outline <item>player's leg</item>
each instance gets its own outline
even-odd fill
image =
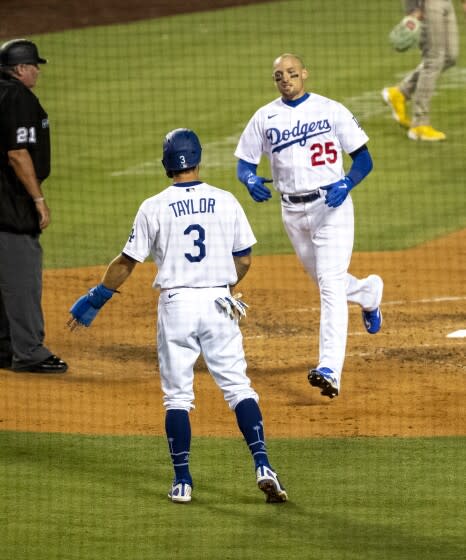
[[[208,297],[204,304],[204,314],[200,331],[200,342],[207,367],[223,394],[231,409],[234,410],[239,428],[249,449],[254,462],[257,483],[259,487],[267,496],[267,502],[282,502],[287,500],[287,493],[279,481],[277,475],[270,465],[266,446],[262,416],[258,402],[258,394],[252,389],[250,380],[246,374],[246,362],[244,353],[242,335],[237,320],[232,320],[214,303],[217,297],[227,295],[227,290],[215,290],[203,290],[203,295]]]
[[[200,353],[200,348],[196,334],[199,310],[195,302],[194,290],[177,290],[177,295],[171,298],[168,297],[171,292],[162,292],[159,299],[158,310],[157,342],[161,384],[164,395],[164,405],[166,409],[165,426],[169,449],[174,471],[174,479],[168,497],[174,502],[185,503],[191,500],[193,483],[189,468],[189,462],[191,438],[191,430],[189,418],[189,412],[193,407],[194,394],[193,387],[194,374],[193,370],[194,364]]]
[[[251,398],[258,401],[257,393],[252,389],[250,380],[246,374],[246,361],[244,351],[242,334],[236,319],[232,319],[215,303],[215,299],[230,294],[228,288],[198,290],[198,302],[202,309],[202,317],[198,331],[200,345],[207,366],[216,383],[222,391],[225,399],[233,410],[240,401]]]
[[[347,273],[351,258],[353,243],[354,222],[352,201],[349,196],[344,203],[336,209],[328,207],[323,203],[316,219],[316,229],[312,238],[315,253],[316,269],[321,299],[320,352],[319,367],[327,367],[333,371],[339,382],[343,366],[345,356],[348,322],[348,309],[346,291],[346,283]]]
[[[424,35],[422,44],[423,64],[418,79],[416,89],[412,98],[412,123],[408,134],[411,139],[436,141],[445,139],[445,134],[432,128],[430,121],[430,104],[436,85],[438,77],[444,68],[446,57],[446,32],[443,2],[436,1],[426,3],[424,10],[424,17],[425,21],[423,31]]]
[[[189,463],[191,439],[191,429],[188,410],[179,409],[168,409],[166,412],[165,423],[165,427],[169,450],[174,470],[174,478],[171,489],[168,496],[173,502],[190,502],[193,485],[192,477],[189,468]]]
[[[419,65],[412,71],[405,76],[401,82],[398,88],[399,92],[403,95],[405,101],[409,101],[415,93],[420,73],[422,72],[424,64],[422,60]]]
[[[350,303],[355,303],[361,306],[362,313],[362,317],[365,328],[371,334],[376,334],[380,329],[382,325],[382,313],[380,308],[382,300],[384,284],[382,279],[379,275],[372,274],[365,278],[359,279],[348,273],[347,276],[347,298]]]
[[[320,293],[321,308],[319,342],[319,356],[318,365],[309,371],[308,378],[311,385],[319,388],[322,395],[332,398],[338,395],[346,345],[348,314],[345,289],[345,278],[351,255],[353,239],[353,219],[351,198],[337,209],[328,208],[322,198],[312,203],[295,205],[282,203],[282,217],[285,228],[298,257],[306,270],[318,285]]]
[[[288,498],[286,490],[280,481],[277,474],[270,464],[267,451],[262,415],[258,404],[256,400],[252,398],[248,398],[239,402],[234,409],[238,425],[246,443],[253,457],[258,487],[266,494],[268,503],[274,503],[285,502]]]
[[[455,65],[459,55],[459,36],[458,27],[455,10],[451,2],[444,20],[445,26],[444,33],[445,49],[446,55],[443,70],[445,70]]]
[[[304,268],[314,281],[318,283],[316,268],[315,249],[312,241],[312,237],[315,226],[315,221],[314,214],[309,214],[308,210],[309,205],[300,203],[296,204],[288,203],[283,200],[281,208],[283,225],[297,256]],[[323,203],[323,198],[311,203],[313,207],[320,207]]]

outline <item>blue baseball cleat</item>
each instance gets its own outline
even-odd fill
[[[372,283],[375,296],[375,303],[374,308],[367,310],[362,309],[362,316],[364,325],[368,333],[375,334],[381,329],[383,318],[380,308],[383,292],[383,281],[378,275],[369,275],[368,280]]]
[[[310,370],[308,375],[308,379],[311,386],[317,387],[321,389],[321,395],[331,398],[338,396],[339,392],[339,385],[338,380],[333,371],[330,368],[323,367]]]
[[[378,308],[372,311],[362,311],[363,322],[368,333],[372,334],[376,334],[381,328],[383,320],[382,314],[380,308]]]

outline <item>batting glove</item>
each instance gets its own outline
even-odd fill
[[[272,195],[270,191],[264,184],[265,183],[272,182],[272,179],[268,179],[251,174],[247,179],[246,186],[252,198],[257,202],[262,202],[270,199]]]
[[[233,296],[220,297],[215,300],[215,303],[232,319],[237,318],[239,322],[242,317],[246,317],[246,310],[249,306],[244,302],[240,299],[243,295],[240,293],[238,293]]]
[[[70,309],[72,317],[68,322],[68,325],[72,331],[73,329],[80,325],[89,327],[102,307],[113,295],[116,291],[106,288],[102,283],[89,290],[87,294],[77,299]]]
[[[330,207],[335,208],[339,206],[344,202],[350,191],[353,187],[354,183],[352,179],[346,176],[343,179],[331,184],[325,186],[319,187],[326,191],[325,199],[325,203]]]

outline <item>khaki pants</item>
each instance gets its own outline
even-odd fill
[[[415,70],[406,76],[400,85],[400,89],[408,100],[412,99],[412,127],[430,124],[430,102],[435,90],[437,79],[441,73],[455,64],[459,50],[459,41],[456,17],[453,5],[451,0],[424,0],[424,15],[422,36],[421,41],[422,61]]]

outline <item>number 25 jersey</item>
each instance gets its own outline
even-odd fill
[[[253,164],[259,164],[262,154],[266,155],[270,161],[275,190],[285,194],[302,194],[339,180],[344,176],[342,152],[351,153],[362,146],[368,141],[368,137],[350,111],[340,103],[320,95],[311,93],[300,103],[287,103],[279,98],[260,108],[252,117],[241,135],[235,154],[236,157]]]

